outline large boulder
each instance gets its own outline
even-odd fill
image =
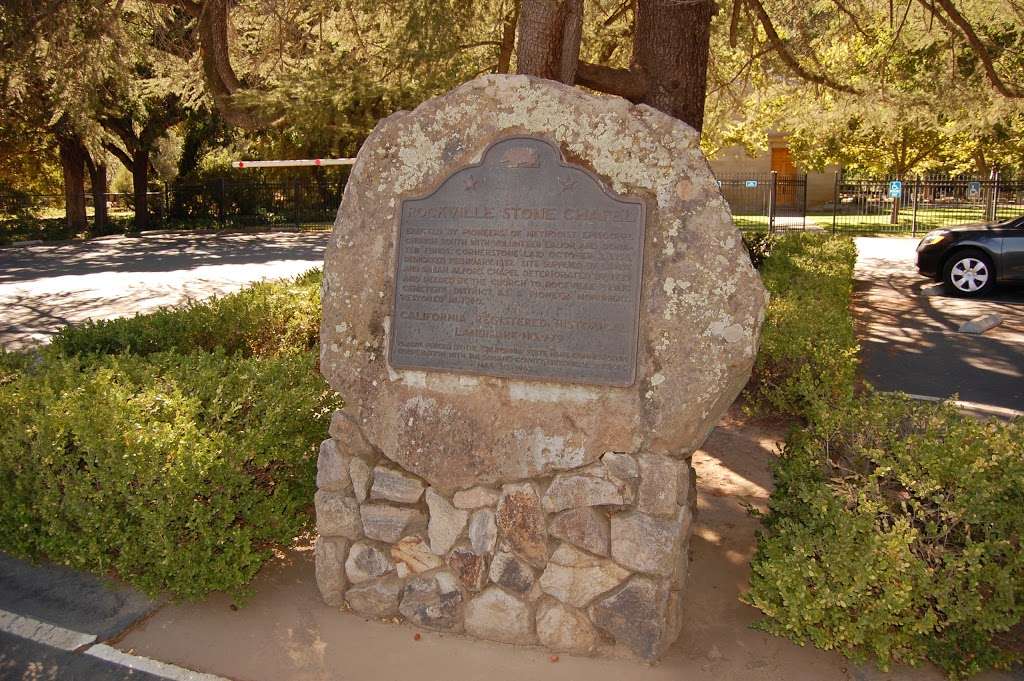
[[[446,494],[478,485],[499,485],[585,466],[610,451],[681,456],[697,448],[747,381],[755,355],[766,297],[698,144],[698,134],[686,124],[649,107],[551,82],[522,76],[484,76],[425,103],[412,112],[399,112],[381,122],[364,144],[350,177],[325,258],[321,368],[330,385],[345,397],[348,421],[359,433],[352,436]],[[644,204],[646,219],[635,380],[629,385],[589,385],[462,374],[446,371],[394,370],[388,360],[401,200],[426,197],[457,171],[475,163],[486,169],[513,156],[502,142],[518,135],[542,139],[544,162],[588,172],[603,184],[603,191]]]

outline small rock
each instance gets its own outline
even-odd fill
[[[531,566],[511,552],[507,551],[499,551],[492,560],[489,574],[491,581],[511,591],[522,594],[529,594],[535,583],[535,574]]]
[[[423,494],[424,486],[423,482],[411,474],[393,468],[382,466],[378,466],[373,469],[373,481],[370,493],[371,500],[382,500],[408,504],[415,504]]]
[[[556,512],[572,508],[603,505],[625,505],[633,503],[634,495],[628,482],[609,476],[603,466],[585,468],[586,473],[568,473],[556,475],[543,498],[543,508],[549,512]]]
[[[447,564],[465,588],[472,591],[479,591],[487,581],[487,565],[485,557],[476,553],[469,547],[456,547],[449,552],[447,559]]]
[[[429,547],[423,539],[417,536],[409,536],[402,539],[391,547],[390,553],[393,560],[397,563],[402,563],[413,573],[418,574],[441,566],[443,562],[440,558],[431,552]]]
[[[349,466],[350,479],[352,484],[356,500],[361,504],[367,500],[372,479],[372,472],[368,463],[360,457],[352,457]]]
[[[316,540],[315,555],[315,575],[317,584],[323,599],[329,606],[340,606],[344,601],[344,596],[348,583],[346,578],[344,564],[349,545],[349,540],[342,538],[329,538],[321,536]]]
[[[466,632],[479,638],[513,644],[528,644],[534,641],[532,612],[529,605],[519,600],[497,587],[490,587],[478,596],[469,601],[465,610],[465,626]]]
[[[352,583],[357,584],[371,580],[393,571],[395,567],[388,555],[382,550],[366,542],[357,542],[352,546],[345,564],[345,571],[348,578]]]
[[[338,450],[335,439],[327,439],[322,442],[320,446],[317,464],[317,475],[316,484],[319,489],[337,492],[345,492],[351,485],[348,468],[349,458]]]
[[[436,492],[433,488],[429,488],[426,493],[426,501],[429,511],[429,521],[428,532],[431,544],[431,550],[438,555],[444,555],[449,551],[464,529],[469,515],[467,511],[457,509],[453,506],[440,494]]]
[[[586,553],[567,543],[562,543],[552,555],[540,580],[540,586],[544,592],[570,605],[581,608],[590,603],[595,597],[616,587],[629,577],[630,573],[610,560],[599,558]]]
[[[406,507],[397,507],[382,503],[366,503],[359,507],[361,515],[363,530],[366,537],[388,543],[395,543],[402,537],[425,531],[426,527],[426,515],[418,509]]]
[[[478,486],[467,490],[461,490],[455,493],[453,499],[453,503],[456,508],[470,510],[486,507],[492,507],[496,505],[500,499],[500,493],[496,490],[489,487]]]
[[[672,575],[689,532],[691,513],[689,507],[682,507],[674,518],[658,518],[635,511],[616,514],[611,519],[611,555],[618,563],[633,570],[664,576]]]
[[[625,645],[643,660],[650,662],[657,660],[678,634],[675,624],[676,619],[669,614],[670,594],[664,581],[656,581],[647,577],[636,576],[611,593],[597,600],[589,610],[591,620],[600,628]]]
[[[611,476],[624,480],[631,480],[639,477],[639,469],[636,461],[630,454],[615,452],[608,452],[603,455],[601,460],[606,469]]]
[[[404,588],[399,608],[399,612],[411,622],[420,626],[443,631],[461,631],[463,626],[463,596],[457,585],[457,580],[451,573],[442,571],[413,578]]]
[[[581,655],[592,654],[599,642],[599,634],[587,616],[582,611],[565,605],[554,599],[545,599],[538,607],[536,622],[537,637],[542,645],[553,650]]]
[[[548,530],[551,535],[575,545],[597,555],[606,556],[610,555],[610,535],[609,520],[605,514],[592,507],[584,507],[565,511],[554,517],[549,526]]]
[[[347,591],[345,598],[352,610],[365,616],[379,618],[397,616],[400,597],[402,590],[402,581],[397,574],[389,574],[374,580],[353,586]]]
[[[314,495],[317,529],[319,535],[330,537],[338,536],[353,540],[359,539],[362,533],[359,506],[353,497],[341,492],[321,490]]]
[[[638,496],[638,509],[647,514],[663,516],[674,516],[678,510],[677,502],[680,494],[680,470],[680,463],[665,455],[642,454],[639,458],[641,477]],[[688,477],[684,484],[688,485]]]
[[[982,334],[991,329],[1001,324],[1003,320],[1001,315],[997,313],[990,314],[977,317],[962,323],[959,327],[959,331],[963,333],[976,334]]]
[[[497,528],[494,512],[489,509],[474,511],[470,519],[469,526],[469,537],[474,551],[479,555],[485,555],[493,553],[497,538]]]
[[[503,486],[501,499],[498,505],[496,516],[496,523],[504,538],[518,554],[532,564],[541,567],[547,562],[547,538],[545,514],[541,506],[540,500],[533,486],[528,483],[518,483]]]

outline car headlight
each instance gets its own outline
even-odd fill
[[[924,236],[919,245],[919,247],[923,247],[940,243],[951,235],[950,231],[942,230],[930,232]]]

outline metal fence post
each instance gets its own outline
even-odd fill
[[[772,170],[770,176],[769,195],[768,218],[768,230],[770,234],[775,231],[776,204],[777,196],[777,181],[778,171]]]
[[[803,197],[801,214],[802,212],[802,229],[806,232],[807,222],[807,208],[808,186],[808,176],[805,172],[803,175]]]
[[[1000,183],[1000,173],[998,169],[994,173],[994,180],[993,189],[991,193],[992,197],[991,206],[991,214],[990,221],[996,221],[998,218],[998,207]]]
[[[919,202],[919,197],[921,186],[921,179],[919,174],[915,177],[913,201],[912,224],[912,235],[916,237],[917,229],[918,208]]]
[[[832,224],[832,234],[835,235],[837,230],[837,216],[839,204],[840,172],[837,169],[834,174],[834,195],[832,205],[833,209]]]

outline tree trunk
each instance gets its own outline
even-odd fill
[[[103,234],[106,226],[108,217],[107,204],[107,167],[105,163],[97,163],[89,159],[87,163],[94,206],[94,214],[93,229],[96,234]]]
[[[582,0],[521,0],[518,21],[518,36],[516,52],[518,73],[530,75],[571,84],[575,82],[580,47],[583,7]]]
[[[76,137],[67,137],[61,136],[58,143],[63,176],[66,221],[66,225],[77,233],[87,229],[86,205],[85,196],[85,162],[87,153],[84,147]]]
[[[502,37],[496,73],[506,74],[510,72],[511,62],[511,57],[515,48],[515,43],[516,29],[518,24],[519,10],[519,0],[513,0],[513,8],[509,15],[504,19]]]
[[[131,170],[133,182],[133,189],[135,212],[134,227],[140,231],[148,227],[149,223],[148,202],[148,193],[149,156],[146,151],[140,151],[133,157]]]
[[[636,27],[634,42],[634,60],[637,67],[646,77],[647,87],[643,102],[687,123],[700,132],[703,124],[709,49],[710,25],[717,8],[712,0],[701,2],[679,2],[675,0],[637,0]]]

